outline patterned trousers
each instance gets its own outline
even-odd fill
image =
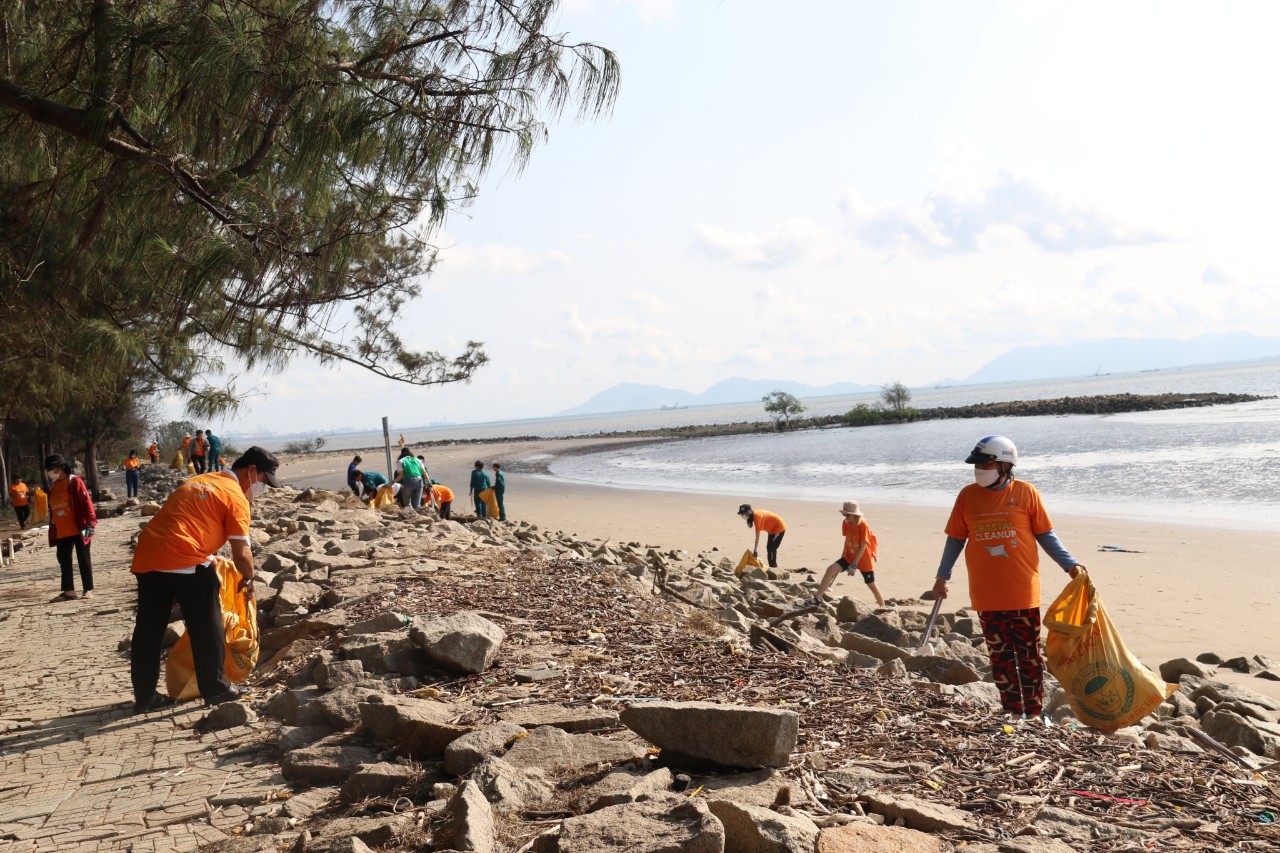
[[[1023,610],[978,612],[992,668],[994,681],[999,691],[1003,708],[1008,713],[1018,716],[1036,717],[1042,713],[1044,665],[1040,650],[1040,612],[1037,607]]]

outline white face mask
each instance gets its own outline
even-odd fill
[[[999,480],[1000,472],[994,469],[986,469],[974,468],[974,478],[976,483],[984,488],[992,486]]]
[[[250,501],[252,501],[266,490],[267,484],[260,481],[255,481],[250,485],[248,494]]]

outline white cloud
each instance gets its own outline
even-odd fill
[[[1053,189],[1031,177],[1014,175],[1009,169],[1001,169],[982,183],[958,179],[950,172],[915,206],[870,203],[855,187],[843,191],[837,204],[854,236],[863,246],[884,250],[912,249],[931,254],[980,251],[995,248],[1030,245],[1044,251],[1069,254],[1077,251],[1149,244],[1171,239],[1153,229],[1122,222],[1087,201]]]
[[[625,298],[639,308],[651,314],[669,314],[673,311],[666,303],[657,296],[651,293],[639,291],[630,291],[625,294]]]
[[[773,269],[811,260],[824,261],[832,259],[837,253],[834,235],[827,229],[809,219],[789,219],[764,232],[745,232],[731,231],[716,225],[698,223],[693,226],[695,251],[707,257],[743,267],[762,269]]]
[[[573,263],[571,256],[562,251],[552,249],[535,251],[521,247],[496,244],[474,245],[462,243],[440,249],[438,257],[438,265],[430,281],[444,283],[458,277],[511,277],[527,275],[552,269],[572,267]]]

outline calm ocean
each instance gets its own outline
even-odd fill
[[[828,500],[855,498],[872,502],[949,506],[957,490],[971,479],[971,470],[961,462],[979,436],[1001,432],[1016,441],[1021,457],[1018,473],[1050,496],[1054,510],[1252,529],[1280,530],[1280,399],[1256,403],[1136,414],[975,419],[672,441],[558,458],[549,467],[554,476],[621,487]],[[1280,358],[1212,366],[1040,381],[913,389],[912,405],[923,407],[1117,393],[1233,392],[1280,396]],[[410,442],[528,436],[554,437],[697,424],[764,420],[761,403],[746,403],[580,417],[537,419],[403,431]],[[875,393],[806,399],[807,415],[845,412],[860,402],[874,403]],[[382,442],[380,432],[330,436],[328,448],[369,447]]]

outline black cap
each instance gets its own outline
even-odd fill
[[[69,466],[63,455],[54,453],[46,456],[42,470],[48,471],[54,469],[60,469],[65,471]]]
[[[746,514],[752,512],[752,507],[748,504],[741,504],[738,510],[737,514],[741,516]]]
[[[246,468],[250,466],[256,466],[260,472],[264,473],[267,477],[268,484],[273,487],[280,487],[276,474],[279,464],[277,457],[268,451],[258,446],[251,446],[230,465],[233,470]]]

